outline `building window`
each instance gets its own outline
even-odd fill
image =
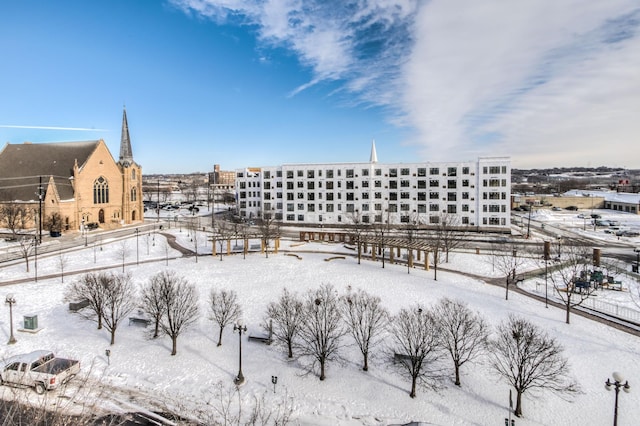
[[[346,178],[353,178],[354,176],[354,169],[347,169],[346,172]]]
[[[430,168],[429,173],[431,175],[438,175],[439,173],[439,168],[435,167],[434,168]]]
[[[448,167],[447,171],[447,175],[453,177],[453,176],[457,176],[457,168],[455,167]]]
[[[429,186],[432,187],[438,187],[439,185],[439,180],[433,179],[432,178],[429,182]]]
[[[400,172],[401,176],[409,176],[410,174],[410,169],[408,168],[401,168]]]
[[[134,186],[131,190],[130,200],[133,202],[137,201],[137,190]]]
[[[361,172],[362,176],[365,177],[369,176],[369,170],[367,169],[362,169]]]
[[[104,177],[100,176],[94,183],[93,192],[94,204],[104,204],[109,203],[109,190],[108,183]]]
[[[395,168],[391,168],[393,169],[389,169],[389,177],[397,177],[397,169]]]
[[[417,172],[418,177],[422,177],[426,176],[426,168],[419,168],[418,167]]]
[[[334,177],[334,171],[330,169],[329,169],[325,171],[326,178],[330,178],[330,179]]]
[[[453,214],[457,213],[456,205],[448,205],[447,208],[447,213]]]
[[[309,178],[313,179],[314,177],[314,170],[308,170],[307,173],[307,178]]]
[[[136,170],[135,168],[131,170],[131,178],[132,180],[136,180]]]

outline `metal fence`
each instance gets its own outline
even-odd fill
[[[580,306],[591,309],[595,311],[614,316],[618,318],[640,324],[640,311],[630,308],[606,302],[593,298],[585,299]]]

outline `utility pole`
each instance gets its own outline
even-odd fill
[[[42,196],[43,198],[42,176],[39,176],[38,196],[39,202],[39,220],[38,218],[39,225],[38,223],[39,229],[39,243],[43,242],[42,241],[42,232],[43,228],[42,223]]]

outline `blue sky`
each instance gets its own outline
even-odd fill
[[[146,173],[210,171],[216,162],[224,169],[290,163],[368,161],[371,140],[375,138],[380,162],[453,161],[473,159],[480,155],[510,155],[514,168],[605,165],[640,168],[640,76],[640,7],[636,0],[563,0],[521,0],[515,3],[496,0],[181,0],[133,1],[127,0],[65,1],[25,0],[0,4],[0,144],[10,143],[104,139],[114,155],[118,155],[122,109],[126,105],[135,158]]]

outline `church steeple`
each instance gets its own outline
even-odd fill
[[[123,116],[122,127],[121,140],[119,162],[125,165],[133,164],[133,157],[130,139],[126,111],[126,106],[123,110]]]
[[[370,163],[376,163],[378,162],[376,149],[375,144],[375,140],[372,140],[371,152],[370,157]]]

